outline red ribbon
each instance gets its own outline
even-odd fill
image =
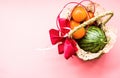
[[[73,54],[74,56],[77,50],[78,50],[76,46],[76,42],[72,39],[67,37],[68,36],[64,36],[71,30],[65,28],[65,27],[69,27],[69,20],[68,19],[60,18],[59,18],[58,22],[59,20],[59,26],[60,26],[59,30],[52,29],[49,31],[51,42],[54,46],[55,44],[59,43],[58,46],[58,50],[59,54],[63,54],[64,52],[64,57],[67,59],[71,57]]]
[[[75,40],[72,39],[67,37],[66,34],[71,30],[67,29],[70,28],[69,22],[71,22],[69,20],[64,18],[60,18],[60,15],[61,13],[68,4],[76,4],[76,6],[79,5],[83,5],[81,4],[85,1],[91,2],[90,3],[94,4],[92,1],[88,0],[84,0],[79,3],[75,2],[71,2],[65,5],[61,11],[58,15],[56,22],[58,29],[59,30],[51,29],[49,32],[51,41],[53,45],[54,45],[58,43],[59,43],[58,46],[58,50],[59,54],[63,54],[63,52],[66,59],[67,59],[71,57],[73,55],[75,55],[75,52],[79,49],[77,49]],[[95,7],[93,4],[94,8],[94,12],[95,11]]]

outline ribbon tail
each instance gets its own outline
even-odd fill
[[[65,40],[64,47],[64,57],[67,59],[71,57],[73,54],[74,56],[77,50],[78,50],[76,46],[76,42],[72,39],[68,38]]]
[[[64,52],[64,43],[62,43],[58,45],[58,50],[59,54],[63,54]]]

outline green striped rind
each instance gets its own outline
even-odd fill
[[[84,50],[92,53],[96,53],[100,50],[103,49],[106,44],[107,41],[104,31],[98,27],[94,26],[90,26],[87,31],[85,37],[81,38],[83,39],[77,40],[78,44],[80,47],[80,48]]]

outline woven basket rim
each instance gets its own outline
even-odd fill
[[[104,29],[103,29],[107,38],[108,41],[109,39],[109,41],[105,46],[103,49],[96,53],[93,53],[85,51],[84,50],[80,48],[78,44],[76,45],[78,49],[78,52],[77,50],[76,54],[78,57],[79,58],[80,58],[86,61],[87,60],[91,60],[97,58],[98,58],[103,54],[108,53],[113,46],[116,41],[116,35],[112,30],[112,29],[106,26],[105,25]]]

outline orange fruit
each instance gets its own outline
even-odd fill
[[[73,19],[77,22],[81,22],[85,20],[87,17],[87,13],[86,9],[81,6],[76,6],[73,10],[71,15]]]
[[[85,28],[83,27],[73,33],[73,37],[74,39],[78,39],[82,38],[85,34]],[[73,20],[72,21],[71,19],[70,24],[71,29],[75,29],[73,28],[76,27],[80,25],[81,24]]]
[[[87,16],[86,21],[92,18],[93,16],[94,18],[94,13],[92,12],[88,12],[89,16]]]

